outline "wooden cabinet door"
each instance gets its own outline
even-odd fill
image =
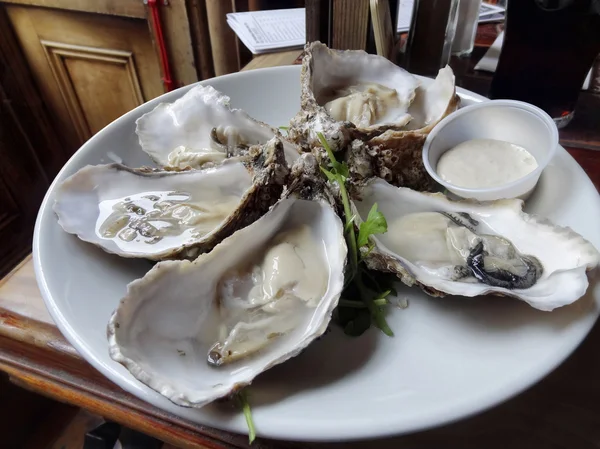
[[[49,181],[59,169],[64,159],[68,156],[61,144],[44,102],[41,98],[14,37],[5,11],[0,8],[0,279],[30,251],[33,227],[38,208],[49,185]]]
[[[8,190],[8,186],[0,179],[0,237],[11,237],[8,239],[4,240],[0,248],[0,278],[9,271],[10,267],[21,258],[25,254],[19,254],[22,246],[27,246],[15,242],[19,237],[20,232],[16,228],[23,225],[23,214],[14,198]]]
[[[142,0],[0,0],[0,278],[30,251],[33,228],[38,209],[49,183],[70,155],[95,133],[116,118],[142,103],[163,93],[163,66],[155,36],[154,20]],[[186,0],[161,0],[159,9],[169,66],[175,87],[195,82],[199,78],[193,58],[201,54],[192,48],[190,21],[195,24],[193,39],[198,40],[201,21],[199,8],[193,9],[191,19],[187,17]],[[198,0],[190,0],[190,5],[197,5]]]
[[[152,25],[146,17],[146,8],[141,0],[97,0],[91,1],[69,0],[22,0],[4,5],[13,29],[41,93],[49,108],[65,144],[72,153],[95,133],[112,121],[142,103],[164,93],[159,53],[153,44]],[[185,40],[186,18],[182,16],[183,21],[167,38],[184,36],[183,47],[169,55],[179,85],[197,81],[188,29]],[[164,26],[175,12],[185,8],[185,0],[173,0],[166,6],[161,2],[162,21]],[[191,48],[185,52],[185,43]]]
[[[0,279],[29,251],[34,223],[38,208],[48,187],[48,180],[39,160],[34,153],[32,142],[28,139],[25,128],[20,124],[15,115],[13,105],[0,85],[0,243]]]

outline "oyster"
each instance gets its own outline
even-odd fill
[[[244,154],[251,145],[263,144],[274,137],[282,138],[287,161],[290,165],[300,154],[294,145],[284,140],[278,130],[254,119],[241,109],[232,109],[229,104],[230,98],[209,85],[199,85],[189,90],[186,94],[172,103],[161,103],[150,112],[143,115],[136,122],[136,131],[142,149],[161,167],[177,169],[192,168],[199,168],[207,164],[217,164],[228,157]]]
[[[322,132],[334,151],[342,149],[352,138],[361,135],[369,136],[378,134],[390,128],[399,128],[407,124],[411,119],[408,109],[414,98],[419,82],[415,77],[383,57],[368,54],[364,51],[350,50],[343,51],[330,49],[320,42],[314,42],[306,45],[301,74],[301,111],[291,121],[288,136],[306,150],[319,143],[316,133]]]
[[[334,150],[342,149],[353,138],[369,139],[389,130],[421,130],[425,133],[446,114],[455,109],[458,101],[455,95],[453,71],[448,67],[442,69],[433,84],[423,87],[417,78],[385,58],[356,50],[333,50],[318,41],[306,45],[301,74],[301,110],[291,122],[289,137],[309,151],[311,145],[319,145],[316,132],[322,132]]]
[[[450,67],[442,68],[433,82],[422,85],[417,78],[383,57],[352,50],[345,51],[331,50],[319,41],[306,45],[301,74],[301,111],[291,120],[288,135],[289,139],[301,146],[304,151],[312,151],[320,158],[324,158],[317,132],[321,132],[333,151],[351,151],[357,142],[362,142],[361,157],[357,158],[356,150],[346,156],[352,172],[362,173],[363,169],[352,169],[353,162],[370,169],[366,177],[378,176],[395,185],[409,187],[419,190],[431,190],[435,183],[427,174],[422,161],[422,148],[429,131],[444,117],[457,109],[460,100],[455,91],[455,77]]]
[[[592,244],[570,229],[556,226],[546,220],[522,212],[523,201],[507,200],[485,203],[467,201],[453,202],[441,194],[426,194],[403,188],[397,188],[380,179],[373,179],[360,189],[360,198],[353,202],[359,219],[366,216],[375,202],[388,221],[388,233],[372,237],[374,248],[365,258],[368,268],[394,273],[407,285],[419,285],[427,293],[434,296],[449,294],[467,296],[493,294],[517,297],[538,309],[548,311],[574,302],[584,294],[588,286],[587,272],[598,265],[600,256]]]
[[[194,261],[166,261],[158,263],[144,277],[129,284],[127,294],[111,317],[108,327],[109,350],[112,358],[123,365],[139,380],[181,406],[200,407],[217,399],[228,396],[252,382],[255,377],[266,370],[293,357],[325,332],[343,288],[345,263],[347,251],[340,219],[323,195],[323,183],[319,180],[306,181],[307,175],[304,181],[294,182],[283,198],[263,217],[224,240],[209,253],[201,255]],[[303,199],[305,194],[314,199]]]
[[[247,155],[239,159],[228,159],[216,167],[181,172],[146,169],[132,169],[119,164],[92,166],[85,167],[64,181],[57,191],[54,207],[59,223],[64,230],[119,256],[144,258],[152,260],[187,257],[192,258],[203,252],[208,251],[223,239],[262,216],[280,197],[289,172],[284,156],[282,142],[274,138],[264,145],[251,147]]]

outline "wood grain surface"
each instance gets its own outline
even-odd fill
[[[114,385],[81,359],[43,312],[43,304],[35,283],[31,260],[26,260],[22,266],[0,284],[0,370],[7,372],[15,383],[63,402],[75,405],[158,438],[176,447],[191,448],[248,448],[246,437],[196,425],[144,403]],[[479,415],[446,426],[392,439],[347,443],[307,444],[258,439],[253,448],[361,449],[365,448],[432,449],[600,449],[600,358],[597,351],[600,346],[600,326],[598,322],[582,345],[556,370],[535,386],[505,403]],[[589,136],[573,131],[569,152],[580,164],[598,188],[600,184],[600,152],[589,150]],[[468,83],[477,84],[483,81],[474,76]],[[591,108],[589,113],[598,115],[599,109]]]
[[[60,134],[50,119],[46,106],[35,85],[26,61],[19,48],[6,11],[0,3],[0,161],[0,242],[0,279],[31,250],[31,235],[37,211],[51,180],[67,159],[68,154],[59,138]]]
[[[25,6],[9,5],[5,7],[23,52],[42,95],[71,154],[94,134],[127,111],[140,104],[164,93],[158,58],[152,43],[148,23],[144,20],[101,14],[92,14],[74,11]]]
[[[289,51],[264,54],[255,56],[241,71],[253,70],[254,69],[266,67],[274,67],[294,64],[297,59],[302,52],[299,50],[293,50]]]
[[[234,11],[234,7],[233,0],[205,0],[209,31],[213,57],[214,71],[217,76],[238,71],[240,67],[239,62],[238,41],[236,35],[227,24],[226,19],[226,14]]]
[[[21,5],[32,6],[39,6],[47,8],[63,9],[68,10],[123,16],[134,18],[145,18],[145,6],[143,2],[136,0],[108,0],[100,1],[78,0],[2,0],[3,2]]]
[[[352,3],[345,0],[332,0],[331,11],[332,9],[331,48],[340,49],[365,50],[367,42],[367,33],[369,25],[369,17],[370,11],[369,4],[369,0],[352,0]]]

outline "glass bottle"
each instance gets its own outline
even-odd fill
[[[467,56],[472,52],[473,48],[479,20],[479,16],[481,4],[481,0],[459,0],[457,24],[456,31],[452,46],[452,54],[459,56]]]
[[[536,105],[547,112],[555,121],[559,128],[567,125],[573,117],[576,102],[587,74],[600,50],[600,0],[508,0],[503,44],[498,64],[490,89],[490,97],[520,100]]]
[[[459,0],[415,0],[407,44],[405,59],[405,65],[407,70],[413,73],[429,76],[436,76],[438,71],[448,63],[450,57],[452,45],[456,29],[457,13]]]

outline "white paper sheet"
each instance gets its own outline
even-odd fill
[[[227,22],[246,47],[254,54],[258,54],[288,48],[301,48],[305,42],[305,8],[300,8],[289,9],[249,12],[227,14]]]

